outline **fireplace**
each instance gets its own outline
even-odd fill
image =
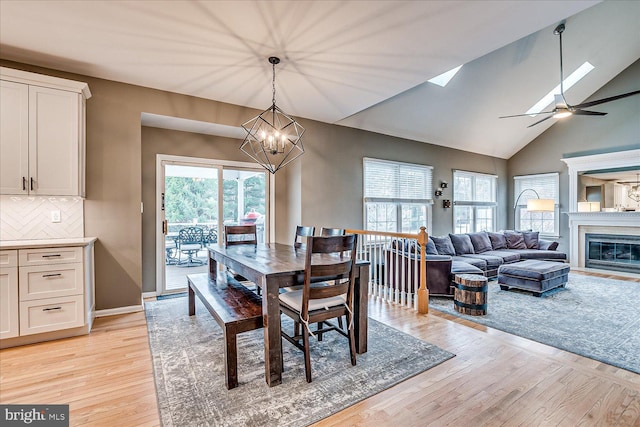
[[[640,273],[640,236],[603,234],[597,234],[587,233],[585,236],[585,267],[627,272],[634,273]]]

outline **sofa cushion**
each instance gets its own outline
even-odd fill
[[[522,233],[527,250],[528,249],[538,249],[539,247],[539,232],[527,231],[523,231]]]
[[[475,253],[482,253],[493,249],[490,239],[486,231],[471,233],[468,234],[471,240]]]
[[[470,258],[481,259],[487,262],[487,270],[493,270],[497,268],[504,263],[503,258],[499,256],[488,255],[484,254],[467,254],[461,257],[464,258]]]
[[[531,259],[544,260],[566,260],[566,254],[562,252],[548,250],[538,249],[509,249],[506,251],[518,253],[520,256],[521,260]]]
[[[455,249],[455,255],[475,254],[474,248],[469,235],[465,234],[448,234]]]
[[[472,265],[482,270],[482,271],[486,271],[487,269],[487,263],[485,260],[476,258],[477,259],[461,256],[453,256],[452,259],[455,263],[455,261],[467,263]]]
[[[500,233],[488,232],[489,239],[490,239],[493,250],[506,249],[508,248],[506,238],[503,233]]]
[[[501,266],[499,270],[499,274],[541,281],[568,274],[570,269],[569,265],[562,263],[551,262],[536,260],[528,260],[518,263]]]
[[[433,241],[431,237],[428,237],[428,240],[426,246],[426,254],[429,255],[438,255],[438,252],[434,242]]]
[[[510,249],[527,249],[526,245],[524,241],[524,237],[521,232],[513,231],[504,231],[504,235],[507,241],[507,247]]]
[[[484,275],[483,270],[466,262],[460,261],[452,261],[451,272],[452,275],[459,274],[475,274]]]
[[[456,255],[454,247],[449,236],[435,237],[431,237],[436,247],[438,254],[443,255]]]
[[[495,250],[484,252],[483,255],[488,255],[501,257],[504,263],[511,263],[515,262],[520,261],[521,257],[517,250],[511,250],[505,249],[507,250]]]

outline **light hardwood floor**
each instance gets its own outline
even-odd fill
[[[640,375],[434,311],[427,316],[371,299],[370,304],[371,317],[453,352],[456,357],[415,377],[319,422],[315,426],[495,426],[500,425],[583,426],[640,426]],[[23,403],[70,404],[71,425],[118,426],[147,426],[160,425],[145,321],[143,312],[97,319],[91,335],[0,351],[0,403]]]

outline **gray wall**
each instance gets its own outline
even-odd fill
[[[541,135],[508,160],[509,206],[513,206],[513,176],[551,172],[560,172],[560,243],[559,250],[569,252],[569,239],[568,216],[562,213],[568,211],[569,180],[567,166],[559,159],[570,157],[640,148],[640,94],[590,108],[591,110],[607,112],[607,116],[595,117],[576,116],[565,120],[560,120]],[[640,61],[636,61],[586,101],[604,98],[640,89]],[[513,228],[513,215],[509,219],[509,226]],[[567,94],[568,100],[571,104],[571,96]]]

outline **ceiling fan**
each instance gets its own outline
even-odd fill
[[[560,23],[554,30],[554,34],[559,35],[560,51],[560,93],[555,95],[555,106],[553,110],[536,113],[539,114],[546,114],[547,116],[527,127],[531,127],[543,122],[551,118],[561,118],[573,115],[598,116],[603,116],[607,114],[606,112],[589,111],[583,109],[590,107],[609,102],[634,95],[640,94],[640,90],[630,92],[610,97],[574,105],[567,104],[564,94],[563,83],[564,78],[563,73],[562,48],[562,34],[565,29],[565,23]],[[505,118],[533,116],[537,114],[518,114],[518,115],[502,116],[498,118]]]

